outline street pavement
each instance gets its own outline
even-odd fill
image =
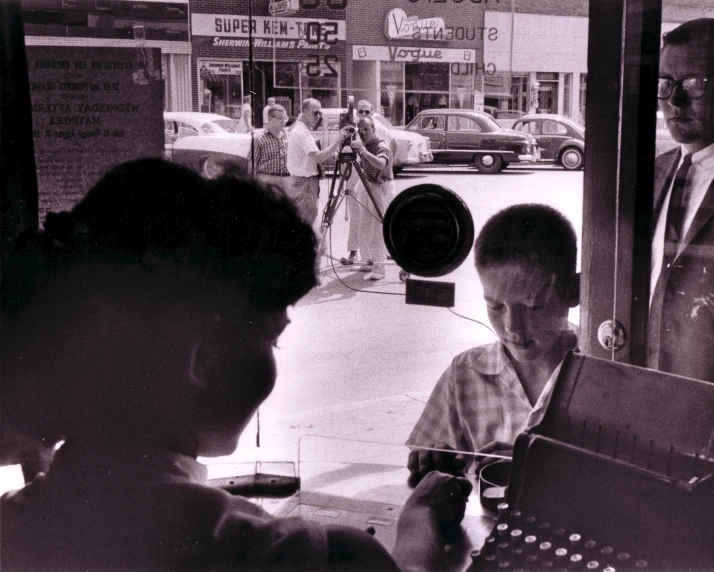
[[[358,445],[356,457],[384,458],[389,463],[405,463],[408,450],[402,446],[423,408],[437,380],[455,355],[469,348],[495,340],[489,328],[479,280],[473,264],[473,251],[462,265],[452,273],[437,279],[457,284],[454,309],[407,305],[404,298],[405,286],[395,265],[388,265],[386,279],[375,282],[366,280],[366,274],[326,257],[322,261],[322,283],[288,311],[292,322],[280,338],[275,354],[279,373],[275,389],[259,411],[260,447],[256,447],[257,419],[251,421],[234,455],[209,460],[209,475],[236,473],[233,463],[288,462],[298,463],[298,444],[303,437],[303,459],[308,445],[327,458],[346,455],[351,445]],[[489,216],[510,205],[520,203],[547,203],[562,212],[573,224],[581,244],[583,171],[569,172],[553,166],[511,167],[497,175],[483,175],[470,168],[455,167],[407,169],[394,181],[397,193],[420,183],[438,183],[457,193],[466,203],[474,220],[476,235]],[[327,249],[335,259],[345,256],[348,226],[343,205],[338,212],[329,231]],[[322,182],[320,214],[326,201],[327,180]],[[571,312],[570,321],[579,323],[578,308]],[[330,437],[316,440],[308,435]]]

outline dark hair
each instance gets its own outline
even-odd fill
[[[2,286],[2,381],[0,394],[5,422],[50,444],[68,433],[110,435],[114,438],[171,438],[190,417],[216,415],[216,402],[227,402],[220,391],[199,397],[192,386],[151,374],[149,379],[101,370],[114,356],[132,372],[161,351],[162,316],[173,316],[190,329],[207,312],[221,312],[225,300],[244,306],[235,310],[260,313],[266,308],[282,308],[297,301],[315,285],[316,240],[312,228],[301,220],[290,201],[255,183],[227,176],[210,182],[189,169],[157,159],[144,159],[120,165],[107,173],[72,211],[48,215],[44,230],[23,233],[4,270]],[[74,376],[68,362],[77,363],[86,375]],[[95,336],[99,338],[90,351],[84,345]]]
[[[540,204],[521,204],[509,207],[492,216],[485,224],[475,242],[475,263],[477,268],[483,268],[494,264],[519,263],[534,267],[539,267],[555,274],[561,285],[576,273],[577,241],[576,234],[570,222],[558,211],[548,206]]]
[[[107,173],[71,212],[48,213],[43,231],[31,231],[21,236],[3,279],[2,305],[3,314],[31,303],[33,294],[62,274],[79,272],[83,267],[106,263],[119,267],[131,266],[152,268],[155,273],[163,263],[192,270],[203,275],[209,267],[216,277],[228,280],[254,303],[261,306],[285,306],[295,303],[315,285],[315,238],[312,229],[300,220],[291,202],[254,182],[227,175],[210,182],[189,169],[157,159],[143,159],[118,166]]]
[[[663,35],[663,48],[669,45],[683,45],[693,43],[705,43],[710,47],[710,51],[713,49],[711,45],[714,40],[714,19],[710,18],[702,18],[691,20],[684,23]]]

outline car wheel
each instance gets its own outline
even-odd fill
[[[248,177],[248,163],[245,158],[237,157],[228,159],[209,156],[201,161],[199,167],[199,172],[205,179],[216,179],[228,172],[240,177]]]
[[[403,166],[399,165],[401,166],[393,166],[393,174],[395,177],[400,174],[403,170]]]
[[[503,163],[502,157],[500,155],[487,153],[478,155],[474,158],[474,164],[478,171],[487,174],[493,174],[500,171]]]
[[[568,147],[561,152],[559,160],[561,166],[567,170],[575,170],[580,169],[583,165],[584,159],[582,151],[574,147]]]
[[[215,179],[223,174],[224,167],[216,158],[212,157],[207,157],[201,161],[199,171],[202,176],[207,179]]]

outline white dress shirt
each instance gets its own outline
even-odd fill
[[[320,151],[311,132],[308,128],[306,124],[301,121],[296,121],[292,129],[288,134],[287,153],[287,168],[290,175],[295,176],[308,177],[318,175],[317,163],[314,158],[309,155],[309,153]]]
[[[683,236],[685,236],[704,197],[714,178],[714,144],[692,154],[692,165],[688,173],[684,189],[684,197],[688,196],[683,225]],[[664,240],[668,207],[671,195],[672,181],[668,189],[657,221],[653,238],[651,261],[650,303],[662,268],[664,249]],[[680,161],[677,168],[681,165],[683,158],[688,152],[682,147]]]

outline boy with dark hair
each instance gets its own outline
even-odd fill
[[[475,242],[475,263],[483,288],[489,319],[499,340],[490,344],[470,349],[456,357],[437,383],[423,412],[407,441],[407,445],[461,451],[486,452],[510,447],[519,433],[541,420],[563,358],[576,344],[576,336],[568,327],[568,308],[577,306],[579,297],[579,276],[576,272],[577,242],[573,227],[559,212],[545,205],[529,204],[509,207],[488,220]],[[416,449],[409,454],[410,483],[415,485],[428,472],[435,469],[451,472],[465,468],[467,462],[464,456]]]

